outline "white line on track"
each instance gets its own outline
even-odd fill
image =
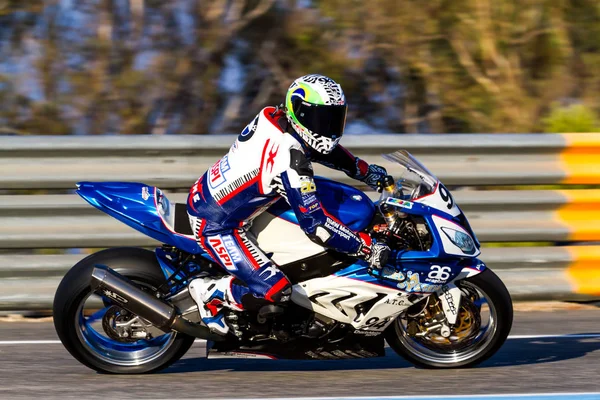
[[[0,345],[13,345],[40,344],[58,344],[62,343],[58,340],[14,340],[10,341],[0,341]]]
[[[276,398],[255,398],[219,399],[222,400],[426,400],[471,399],[475,400],[486,399],[523,399],[562,400],[587,399],[591,400],[600,398],[600,392],[568,393],[536,393],[514,394],[495,394],[473,395],[439,395],[435,396],[429,395],[422,395],[412,396],[408,395],[398,396],[379,396],[339,397],[298,397]]]
[[[549,339],[572,338],[576,339],[579,338],[600,338],[600,334],[548,334],[546,335],[511,335],[507,338],[510,340],[537,339]],[[27,345],[50,344],[59,344],[62,343],[58,340],[10,340],[4,341],[0,340],[0,345]],[[198,339],[195,344],[204,344],[204,341]]]
[[[381,400],[406,400],[433,399],[439,400],[452,399],[485,399],[524,398],[560,398],[574,396],[599,396],[600,392],[567,392],[563,393],[559,392],[550,393],[496,394],[488,394],[478,395],[474,394],[464,395],[419,395],[413,396],[409,395],[393,396],[366,396],[346,397],[342,396],[322,397],[286,397],[272,398],[268,397],[262,398],[225,398],[219,400]]]
[[[507,338],[510,339],[543,339],[564,338],[596,338],[600,337],[600,334],[550,334],[548,335],[511,335]]]

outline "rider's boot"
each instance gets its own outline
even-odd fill
[[[209,278],[209,277],[193,279],[188,286],[190,293],[192,297],[198,305],[201,318],[206,325],[214,332],[224,335],[229,331],[229,327],[225,321],[223,309],[225,307],[236,310],[242,310],[241,306],[236,303],[231,290],[232,282],[235,278],[232,275],[220,278]]]

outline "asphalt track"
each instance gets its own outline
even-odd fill
[[[511,338],[495,356],[477,369],[434,371],[415,368],[391,352],[384,358],[341,361],[328,361],[210,360],[201,359],[202,346],[196,344],[182,360],[164,372],[152,375],[122,376],[97,374],[76,362],[56,340],[52,324],[47,322],[0,322],[0,399],[30,398],[43,399],[58,399],[74,397],[88,399],[150,398],[154,399],[193,398],[335,397],[432,395],[439,398],[452,395],[483,395],[498,394],[512,398],[515,393],[594,393],[566,398],[591,399],[600,398],[600,309],[574,310],[516,312]],[[26,342],[42,340],[49,342]]]

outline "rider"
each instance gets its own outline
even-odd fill
[[[224,306],[236,311],[289,300],[291,289],[290,281],[258,247],[248,229],[251,221],[282,196],[295,212],[300,226],[312,241],[322,246],[364,259],[377,269],[386,262],[390,249],[386,244],[374,242],[367,233],[353,231],[327,212],[319,200],[319,194],[313,178],[312,161],[343,171],[349,176],[363,182],[376,189],[387,173],[382,167],[363,161],[338,144],[343,134],[346,119],[347,105],[341,86],[331,79],[321,75],[311,74],[296,79],[288,89],[284,107],[266,107],[245,127],[227,154],[211,167],[191,188],[187,203],[192,229],[200,246],[231,275],[221,278],[199,278],[191,281],[189,287],[192,297],[198,304],[202,320],[214,331],[225,335],[229,329],[221,311]]]

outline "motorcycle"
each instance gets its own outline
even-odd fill
[[[167,367],[182,357],[197,338],[206,340],[207,358],[237,357],[248,358],[328,360],[385,356],[385,342],[398,354],[418,366],[429,368],[472,367],[491,357],[504,344],[512,325],[513,311],[511,298],[503,282],[479,259],[480,245],[467,220],[447,188],[407,151],[383,155],[389,161],[399,164],[404,172],[395,182],[388,178],[379,200],[375,201],[356,188],[319,177],[315,178],[321,202],[332,216],[355,231],[363,231],[388,244],[394,252],[382,269],[371,269],[367,262],[324,248],[309,240],[299,227],[294,213],[283,199],[278,201],[252,221],[250,232],[260,247],[288,277],[293,285],[290,301],[278,305],[272,304],[245,311],[225,310],[230,330],[227,335],[216,334],[201,322],[197,306],[187,288],[194,277],[220,277],[228,273],[197,244],[191,230],[185,204],[171,203],[160,189],[139,183],[115,182],[79,182],[77,193],[91,205],[164,244],[153,250],[127,247],[106,249],[90,255],[70,269],[58,287],[53,306],[55,327],[62,344],[81,363],[100,372],[125,374],[154,372]],[[233,257],[225,251],[221,257]]]

